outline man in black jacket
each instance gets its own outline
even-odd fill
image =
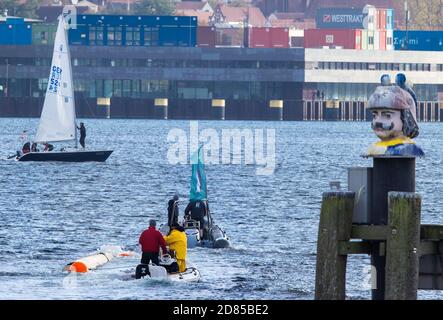
[[[175,224],[178,224],[179,211],[178,204],[179,197],[177,195],[173,195],[175,196],[168,202],[168,224],[170,227]]]
[[[80,144],[84,150],[85,146],[86,130],[86,129],[83,122],[81,122],[79,127],[78,128],[80,131]]]
[[[200,230],[203,230],[203,238],[205,238],[206,234],[205,230],[206,230],[208,226],[206,225],[204,217],[208,214],[206,214],[207,208],[205,202],[200,200],[195,200],[197,201],[190,201],[186,208],[184,212],[185,218],[186,219],[191,219],[200,222]]]

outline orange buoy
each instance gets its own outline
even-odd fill
[[[85,273],[96,268],[105,264],[111,260],[114,256],[112,254],[105,252],[99,252],[101,253],[94,254],[77,260],[70,264],[65,267],[65,270],[70,272]]]
[[[71,272],[84,273],[88,272],[89,270],[87,266],[83,262],[77,261],[68,266],[67,271]]]

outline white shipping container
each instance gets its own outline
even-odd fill
[[[378,30],[374,31],[374,48],[372,49],[376,50],[380,50],[380,32],[381,31]]]
[[[387,31],[386,44],[386,50],[394,50],[393,37],[393,31],[392,29],[388,29]]]
[[[371,30],[376,30],[377,28],[377,10],[374,6],[370,5],[366,5],[363,10],[364,13],[367,13],[366,23],[366,29]]]

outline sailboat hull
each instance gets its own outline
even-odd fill
[[[17,159],[19,161],[28,161],[51,162],[102,162],[106,161],[113,151],[111,149],[106,151],[80,151],[46,152],[31,152],[24,155]]]

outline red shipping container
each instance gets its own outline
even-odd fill
[[[362,37],[363,35],[362,30],[355,30],[355,49],[360,50],[362,49]]]
[[[271,28],[267,28],[251,27],[253,28],[249,28],[249,47],[252,48],[270,48],[271,46]]]
[[[378,31],[379,33],[380,45],[379,49],[382,50],[386,50],[387,48],[387,32],[385,31]]]
[[[206,26],[198,26],[197,29],[197,46],[200,47],[215,47],[216,41],[216,32],[214,27]]]
[[[344,49],[356,49],[356,36],[357,30],[347,29],[310,29],[304,31],[304,38],[305,48],[315,48],[330,47],[334,48],[336,47],[340,47]]]
[[[377,29],[380,30],[386,30],[387,22],[387,10],[385,9],[377,9]]]
[[[270,43],[271,47],[276,48],[290,48],[289,29],[287,28],[271,28],[270,31]]]

